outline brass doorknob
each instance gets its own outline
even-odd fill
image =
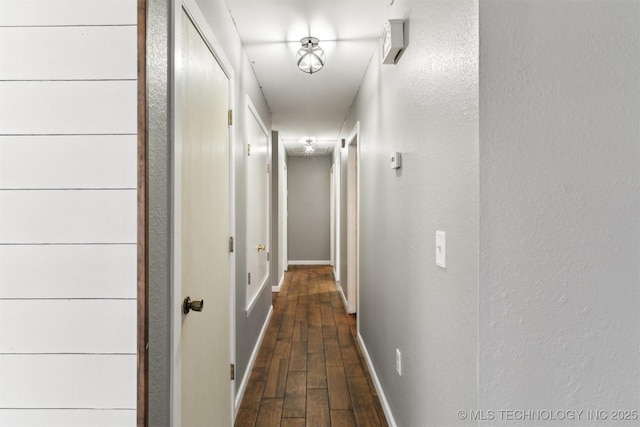
[[[203,309],[204,304],[204,300],[194,300],[192,301],[188,296],[184,299],[183,303],[182,310],[184,314],[188,314],[190,310],[201,312]]]
[[[264,244],[258,244],[257,246],[257,250],[260,251],[262,250],[263,252],[266,248]]]

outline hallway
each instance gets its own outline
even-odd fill
[[[640,54],[640,0],[575,1],[505,0],[259,0],[0,0],[0,427],[377,426],[541,425],[558,415],[553,425],[616,424],[615,417],[633,418],[626,425],[640,425]],[[539,415],[539,419],[515,420],[511,409]]]
[[[336,289],[330,266],[291,266],[286,274],[284,283],[279,294],[274,294],[274,311],[256,361],[235,423],[236,427],[293,426],[387,426],[383,411],[357,341],[356,316],[346,314],[343,303]]]

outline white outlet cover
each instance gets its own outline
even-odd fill
[[[401,353],[399,349],[396,349],[396,369],[399,376],[403,375],[402,374],[402,370]]]
[[[436,231],[436,265],[446,269],[446,233],[443,231]]]

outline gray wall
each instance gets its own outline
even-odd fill
[[[480,6],[480,172],[480,406],[485,409],[513,408],[639,410],[640,382],[640,167],[640,1],[517,1],[481,1]]]
[[[330,261],[330,178],[331,156],[288,156],[288,255],[289,261]]]
[[[147,76],[148,128],[148,196],[149,200],[148,233],[148,273],[149,347],[148,353],[149,373],[148,395],[149,417],[149,427],[170,425],[170,382],[171,360],[170,328],[171,324],[170,309],[171,302],[170,247],[170,208],[170,144],[169,125],[170,121],[169,102],[169,30],[170,0],[148,0],[147,25]]]
[[[279,219],[278,212],[279,190],[279,159],[280,155],[279,150],[279,133],[276,131],[272,131],[271,138],[271,164],[270,168],[271,188],[271,192],[269,200],[270,206],[270,243],[269,247],[270,255],[270,282],[271,286],[278,286],[280,278],[278,273],[279,269]]]
[[[397,422],[399,426],[457,425],[457,410],[477,408],[478,227],[478,6],[476,1],[418,1],[411,4],[400,2],[391,7],[391,17],[407,17],[406,32],[410,44],[396,65],[381,65],[378,51],[373,57],[341,137],[346,138],[356,121],[360,120],[360,305],[358,316],[360,331]],[[435,230],[447,232],[447,269],[435,265]],[[395,151],[402,152],[403,166],[398,172],[390,169],[390,154]],[[399,377],[395,370],[395,348],[403,353],[403,374]]]

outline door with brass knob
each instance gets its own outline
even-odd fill
[[[176,302],[176,314],[180,319],[180,354],[175,358],[178,386],[176,417],[171,424],[184,427],[217,425],[232,426],[232,384],[229,372],[231,360],[230,290],[229,217],[229,162],[230,156],[228,110],[229,80],[198,28],[204,28],[206,22],[193,23],[192,19],[183,8],[176,17],[178,47],[176,60],[180,65],[177,81],[177,117],[182,117],[176,128],[179,132],[175,145],[175,195],[176,225],[175,229],[176,261],[176,274],[181,286],[181,294]]]

